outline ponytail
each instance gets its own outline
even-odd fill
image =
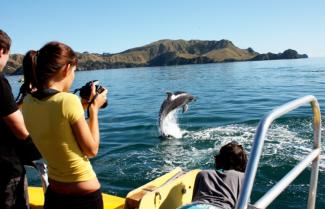
[[[37,88],[36,68],[37,66],[37,52],[33,50],[31,50],[27,52],[23,59],[23,71],[24,81],[20,88],[18,96],[16,98],[16,103],[20,106],[23,102],[24,97],[28,94],[26,93],[32,93],[32,90]]]
[[[23,65],[24,83],[24,87],[26,91],[26,93],[31,93],[32,91],[32,89],[39,88],[37,80],[36,72],[37,64],[37,51],[31,50],[29,51],[28,51],[23,60]]]
[[[32,93],[32,92],[44,89],[45,84],[59,72],[64,66],[69,64],[75,66],[77,65],[77,57],[74,51],[68,46],[62,43],[58,42],[49,42],[38,51],[31,50],[27,52],[23,60],[24,83],[21,89],[22,92],[20,92],[23,96],[27,93]]]

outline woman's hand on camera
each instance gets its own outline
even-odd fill
[[[107,100],[107,96],[108,90],[104,88],[104,89],[105,90],[100,93],[98,93],[97,97],[96,97],[91,106],[92,106],[98,110],[101,106],[102,107]],[[91,101],[96,95],[96,87],[94,83],[93,83],[91,87],[91,97],[90,95]]]

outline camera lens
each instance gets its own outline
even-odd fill
[[[87,82],[84,86],[81,87],[79,93],[80,97],[88,101],[90,100],[91,90],[92,83],[93,84],[95,84],[95,88],[97,93],[99,94],[103,92],[106,89],[99,85],[98,86],[99,82],[98,80],[94,80],[94,81]],[[101,107],[101,108],[105,108],[107,105],[107,99],[106,101]]]

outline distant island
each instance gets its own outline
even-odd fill
[[[242,49],[235,46],[230,40],[224,40],[217,41],[212,41],[192,40],[188,41],[184,40],[160,40],[141,47],[134,48],[115,54],[103,53],[103,54],[83,52],[84,53],[77,53],[78,59],[78,71],[89,70],[136,67],[159,66],[165,66],[191,64],[218,63],[224,62],[247,61],[269,60],[288,59],[308,58],[307,54],[300,54],[296,51],[291,49],[286,50],[282,53],[270,53],[262,54],[255,52],[252,48]],[[4,73],[15,75],[22,74],[22,63],[23,55],[19,54],[12,54],[5,69]]]

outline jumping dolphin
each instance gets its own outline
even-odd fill
[[[163,102],[160,109],[159,114],[159,128],[161,136],[162,137],[168,137],[168,134],[164,133],[163,124],[164,120],[170,112],[180,107],[182,107],[183,111],[183,113],[187,111],[188,109],[188,103],[189,103],[196,100],[196,97],[193,96],[185,92],[178,91],[176,92],[167,92],[167,97]]]

